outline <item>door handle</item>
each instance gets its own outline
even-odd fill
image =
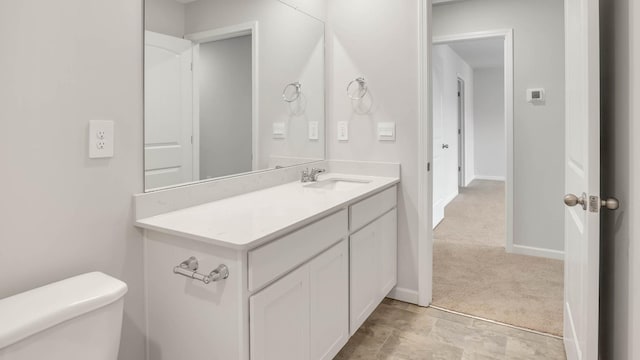
[[[599,198],[595,196],[589,197],[589,207],[591,212],[598,212],[598,205],[603,208],[610,210],[615,210],[619,209],[619,200],[612,197],[605,200]],[[566,206],[573,207],[580,204],[585,211],[587,208],[587,197],[585,193],[583,193],[580,198],[573,194],[569,194],[565,195],[564,200]]]
[[[619,209],[619,200],[615,198],[611,197],[612,198],[608,198],[605,200],[600,199],[601,203],[601,207],[605,208],[609,210],[615,210]]]
[[[570,207],[574,207],[578,205],[578,204],[582,206],[583,210],[586,210],[587,206],[587,197],[585,193],[583,193],[580,198],[573,194],[568,194],[564,196],[564,204]]]
[[[447,144],[443,144],[442,147],[442,149],[448,149],[449,147],[449,145]]]

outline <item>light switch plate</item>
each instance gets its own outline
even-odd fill
[[[395,141],[396,138],[395,133],[396,133],[395,128],[395,122],[380,122],[377,127],[378,133],[378,139],[381,141]]]
[[[308,129],[309,133],[308,134],[309,140],[318,140],[319,138],[319,125],[317,121],[310,121],[308,124]]]
[[[273,127],[272,134],[274,139],[282,139],[286,138],[286,126],[284,122],[275,122],[277,123],[273,123]]]
[[[348,141],[349,137],[348,132],[348,122],[344,121],[339,121],[337,124],[337,137],[338,141]]]
[[[91,120],[89,123],[89,158],[109,158],[114,156],[114,121],[98,120]]]

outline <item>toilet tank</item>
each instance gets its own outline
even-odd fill
[[[0,300],[0,360],[117,360],[123,313],[123,297],[127,290],[127,285],[123,282],[99,272],[92,272],[67,279]]]

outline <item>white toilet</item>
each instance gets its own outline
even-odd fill
[[[118,355],[123,314],[123,297],[127,291],[127,285],[123,282],[99,272],[93,272],[70,278],[0,300],[0,360],[116,360]]]

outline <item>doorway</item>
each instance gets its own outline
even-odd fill
[[[193,42],[193,77],[199,79],[194,85],[194,146],[200,150],[196,159],[198,166],[195,170],[201,179],[213,178],[256,170],[258,166],[258,69],[258,22],[249,22],[222,28],[185,35],[185,39]],[[212,137],[206,140],[205,136]]]
[[[504,230],[505,234],[504,245],[508,252],[513,252],[513,206],[514,196],[513,187],[514,165],[513,161],[514,145],[513,140],[514,114],[513,29],[494,30],[437,37],[433,39],[432,78],[433,110],[432,114],[433,168],[433,229],[444,219],[444,208],[460,194],[460,189],[467,187],[475,180],[503,181],[505,189]],[[481,108],[489,107],[494,113],[486,115],[490,123],[476,129],[474,118],[475,99],[473,78],[476,71],[486,73],[493,68],[490,81],[491,87],[486,91],[494,93],[500,91],[503,95],[500,104],[490,104]],[[496,96],[488,97],[479,92],[481,106],[490,101],[495,101]],[[498,70],[503,74],[498,81],[494,72]],[[442,190],[447,185],[455,182],[459,185]],[[471,59],[472,66],[465,62],[464,58]],[[495,142],[495,136],[500,137],[499,141]],[[496,122],[498,116],[502,119]],[[458,119],[454,121],[446,119]]]
[[[530,226],[545,224],[545,218],[562,218],[562,207],[540,195],[532,202],[522,200],[539,190],[527,179],[535,179],[539,186],[545,181],[552,183],[556,192],[562,192],[563,181],[561,156],[547,158],[557,171],[543,179],[540,172],[533,173],[523,182],[522,174],[543,164],[522,160],[527,151],[538,152],[543,142],[556,150],[557,156],[565,152],[561,138],[549,139],[543,134],[560,129],[556,134],[563,134],[563,107],[553,108],[524,101],[526,89],[557,85],[559,103],[563,104],[564,85],[562,76],[564,65],[562,56],[553,60],[550,68],[560,69],[557,83],[547,74],[540,75],[521,58],[518,69],[514,69],[514,56],[522,56],[522,48],[527,46],[519,36],[519,49],[514,49],[514,34],[522,24],[511,19],[518,17],[530,22],[531,8],[494,23],[498,30],[487,30],[486,20],[481,27],[467,24],[483,17],[478,14],[479,9],[465,2],[441,5],[442,11],[435,11],[431,23],[436,29],[428,56],[431,60],[428,83],[432,90],[431,154],[426,155],[434,160],[431,187],[432,200],[441,198],[439,172],[453,164],[456,174],[457,195],[443,198],[452,200],[443,204],[432,203],[432,214],[444,213],[444,220],[433,217],[432,227],[436,229],[431,238],[431,304],[463,313],[556,335],[562,335],[563,299],[562,225],[552,229],[559,245],[556,249],[532,246]],[[463,45],[475,43],[477,51],[492,40],[501,44],[503,69],[499,71],[480,70],[481,66],[473,66],[473,73],[484,79],[500,75],[501,109],[501,136],[490,132],[478,113],[494,101],[486,94],[496,94],[498,89],[490,88],[480,89],[476,76],[471,77],[458,67],[449,75],[438,75],[441,68],[462,62],[465,57]],[[440,126],[441,118],[456,124],[451,143],[444,134],[442,144],[436,144],[435,136],[448,125]],[[522,5],[496,1],[494,11],[482,10],[503,15]],[[564,31],[560,7],[544,14],[554,17],[554,27],[559,33]],[[437,48],[443,45],[448,46],[451,53],[456,53],[459,59],[438,63],[438,58],[443,56]],[[448,163],[438,166],[436,160],[447,146],[457,156]],[[448,101],[437,97],[438,89],[444,89],[445,97],[450,97],[455,117],[446,115]],[[546,203],[549,208],[526,218],[527,211]],[[553,287],[549,288],[540,280],[538,289],[533,285],[539,276],[553,280]],[[519,127],[517,134],[514,125],[514,105],[517,105]],[[455,19],[455,12],[466,7],[465,19]],[[555,124],[546,124],[543,114],[556,118]],[[554,300],[544,299],[537,295],[553,293]],[[517,141],[520,150],[517,163],[514,148]],[[553,54],[563,53],[562,44],[550,44],[559,47]],[[538,57],[549,49],[534,50]],[[514,223],[518,218],[518,233],[514,232]],[[515,208],[516,196],[520,199],[517,213]],[[536,296],[538,303],[525,303]],[[519,185],[519,192],[515,193],[515,180]],[[547,215],[551,212],[560,213],[557,217]],[[544,309],[547,304],[553,304],[553,309]],[[502,163],[502,171],[493,166]],[[514,177],[517,166],[520,178]],[[521,270],[525,266],[532,270],[528,272]],[[520,308],[527,309],[518,315]],[[518,300],[518,295],[527,294]],[[495,152],[498,147],[502,155]],[[537,313],[529,309],[542,310]]]

